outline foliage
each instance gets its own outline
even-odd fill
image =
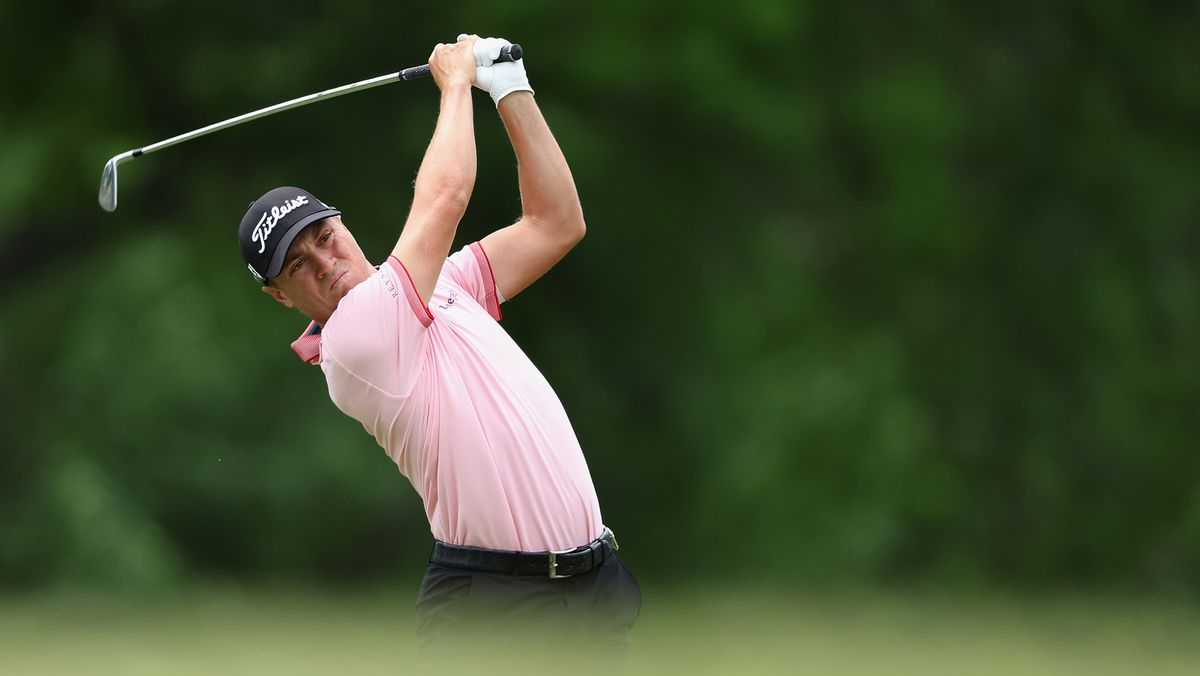
[[[274,184],[301,184],[342,209],[368,254],[382,257],[398,232],[437,107],[432,82],[404,83],[290,112],[124,165],[119,211],[105,215],[93,201],[101,166],[112,154],[287,98],[411,65],[464,27],[521,41],[538,99],[570,162],[584,203],[590,235],[555,271],[505,308],[505,325],[558,389],[587,453],[606,516],[643,577],[765,576],[793,582],[834,580],[1196,587],[1200,584],[1200,459],[1188,450],[1200,401],[1197,254],[1200,87],[1195,19],[1132,3],[854,5],[766,0],[714,7],[619,0],[586,8],[535,1],[426,7],[129,2],[87,7],[20,3],[4,8],[10,48],[37,59],[5,59],[0,121],[0,260],[8,280],[0,300],[0,584],[164,584],[196,577],[386,578],[422,560],[430,538],[416,497],[369,437],[328,403],[319,371],[299,365],[286,345],[305,324],[258,293],[237,258],[232,231],[246,203]],[[461,246],[519,213],[513,157],[488,99],[477,96],[480,179],[458,239]]]

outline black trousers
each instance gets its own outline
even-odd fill
[[[632,630],[643,603],[639,583],[615,553],[587,574],[560,579],[479,572],[429,563],[417,601],[417,639],[422,658],[444,670],[447,660],[502,667],[506,661],[520,666],[542,657],[552,660],[571,655],[577,660],[582,653],[617,667],[623,662],[631,642]]]

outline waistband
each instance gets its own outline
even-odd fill
[[[551,578],[565,578],[586,573],[599,566],[619,549],[615,536],[606,526],[602,535],[588,544],[570,550],[539,552],[514,552],[456,545],[435,541],[429,562],[469,570],[524,576],[541,576]]]

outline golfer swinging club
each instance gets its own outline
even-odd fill
[[[513,298],[557,263],[584,236],[585,222],[570,170],[535,101],[522,61],[493,63],[507,40],[463,35],[456,44],[437,44],[428,61],[440,94],[440,112],[432,138],[417,175],[411,209],[390,257],[379,267],[370,264],[336,209],[297,187],[278,187],[253,202],[239,225],[239,241],[244,260],[266,294],[312,319],[307,331],[291,345],[304,361],[321,365],[332,401],[373,435],[421,496],[435,543],[417,602],[418,643],[425,654],[489,641],[515,646],[521,630],[536,626],[532,637],[575,639],[619,653],[626,650],[642,599],[636,580],[616,555],[617,541],[603,523],[587,463],[562,405],[546,380],[499,324],[502,303]],[[492,95],[516,153],[522,209],[521,219],[449,255],[477,175],[471,92],[472,85]]]

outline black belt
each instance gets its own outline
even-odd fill
[[[619,548],[613,532],[605,527],[604,533],[591,543],[569,550],[553,552],[513,552],[447,544],[440,541],[435,541],[430,562],[442,565],[478,571],[529,576],[545,576],[551,578],[563,578],[586,573],[600,565]]]

